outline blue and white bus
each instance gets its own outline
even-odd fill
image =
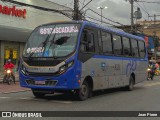
[[[147,79],[146,71],[148,63],[147,54],[144,39],[113,28],[100,26],[86,21],[72,21],[70,22],[66,22],[52,23],[39,26],[32,32],[27,42],[22,55],[20,68],[19,72],[20,80],[20,85],[23,87],[31,88],[32,92],[35,97],[42,97],[48,94],[56,92],[66,92],[71,91],[75,94],[82,100],[86,99],[92,95],[92,91],[105,89],[109,88],[124,87],[129,90],[132,90],[134,85]]]

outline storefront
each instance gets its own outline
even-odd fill
[[[12,59],[13,63],[16,65],[18,64],[18,60],[21,55],[28,37],[31,32],[36,26],[47,23],[58,21],[66,20],[70,20],[70,19],[63,15],[57,13],[49,12],[28,7],[22,6],[17,5],[6,2],[0,1],[0,51],[0,71],[4,70],[3,69],[3,66],[8,58]],[[17,1],[38,6],[46,7],[47,6],[48,8],[52,8],[60,10],[70,10],[70,8],[67,8],[64,6],[59,5],[55,3],[49,2],[45,0],[17,0]]]

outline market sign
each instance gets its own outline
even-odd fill
[[[0,4],[0,14],[11,15],[17,17],[21,17],[25,19],[26,17],[27,12],[26,9],[17,9],[16,6],[11,7],[5,6],[4,6]]]

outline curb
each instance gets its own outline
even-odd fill
[[[16,91],[4,92],[0,92],[1,94],[5,94],[16,93],[23,92],[32,91],[30,90],[19,90],[21,91]]]
[[[3,84],[3,80],[0,80],[0,84]],[[15,80],[15,82],[19,82],[19,80]]]
[[[15,78],[15,82],[19,82],[19,76],[16,76]],[[0,78],[0,83],[4,82],[3,81],[3,77]]]

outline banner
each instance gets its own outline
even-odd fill
[[[4,111],[2,112],[1,110],[1,114],[0,117],[8,117],[6,118],[13,117],[160,117],[160,111],[11,111],[13,112],[9,111]]]
[[[13,50],[13,59],[17,59],[18,53],[18,51],[17,50]]]
[[[10,51],[11,50],[7,49],[5,51],[5,59],[9,59],[10,55]]]
[[[149,46],[149,41],[148,36],[144,36],[144,38],[146,45],[147,49]]]

